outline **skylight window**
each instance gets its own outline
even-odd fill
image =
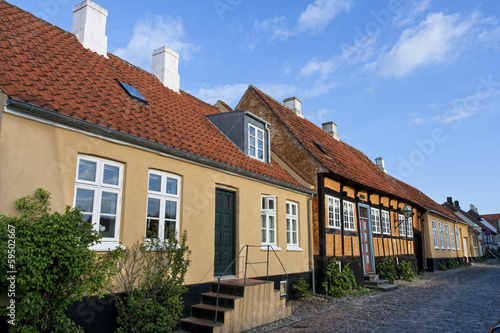
[[[312,141],[315,146],[328,157],[328,152],[330,152],[330,150],[324,146],[314,141]]]
[[[145,104],[148,104],[147,100],[143,97],[141,93],[134,87],[123,82],[119,81],[118,82],[124,90],[128,93],[131,98],[136,100]]]

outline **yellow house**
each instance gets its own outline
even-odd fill
[[[310,280],[311,255],[309,237],[308,203],[314,192],[306,181],[293,177],[283,168],[287,163],[272,153],[269,137],[269,124],[252,114],[240,112],[230,134],[224,126],[230,120],[216,108],[180,90],[177,69],[178,54],[166,47],[153,51],[153,75],[107,52],[104,31],[98,31],[97,45],[89,44],[84,31],[66,32],[11,5],[1,1],[2,24],[0,28],[0,185],[0,214],[16,214],[13,201],[41,187],[52,193],[52,209],[62,211],[66,205],[84,208],[83,217],[92,223],[101,236],[102,243],[93,247],[97,251],[107,251],[119,245],[128,247],[152,233],[162,238],[169,232],[187,232],[192,262],[185,279],[190,291],[185,295],[186,317],[190,314],[191,305],[200,301],[202,292],[209,292],[212,282],[226,270],[226,277],[234,279],[245,278],[270,279],[276,288],[290,288],[280,282],[304,277]],[[91,1],[75,6],[74,19],[84,25],[104,19],[105,10]],[[239,330],[259,325],[291,314],[284,302],[277,302],[278,314],[271,309],[257,320],[243,320],[228,330]],[[266,262],[270,248],[269,265],[252,265],[245,269],[245,261]],[[80,12],[84,7],[91,17],[87,22]],[[252,245],[248,251],[238,252],[247,245]]]
[[[425,209],[425,213],[421,217],[425,234],[425,242],[424,251],[426,259],[426,270],[433,271],[437,271],[441,268],[446,268],[452,259],[461,264],[465,264],[470,256],[469,245],[469,237],[468,226],[464,221],[444,207],[438,204],[419,190],[399,180],[395,179],[414,199],[417,203]]]

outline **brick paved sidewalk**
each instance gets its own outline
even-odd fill
[[[397,281],[400,289],[386,293],[372,293],[361,297],[327,298],[319,295],[309,300],[292,301],[292,316],[282,320],[247,331],[247,333],[276,332],[482,332],[486,332],[500,321],[500,308],[497,303],[500,298],[500,260],[490,260],[483,263],[476,263],[472,266],[441,272],[421,274],[414,282]]]

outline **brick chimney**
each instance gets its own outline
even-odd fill
[[[152,74],[158,77],[159,80],[168,88],[178,93],[180,89],[180,75],[178,74],[178,70],[179,54],[171,49],[165,46],[155,50],[153,52]]]
[[[326,132],[332,136],[338,141],[339,141],[339,136],[337,130],[337,125],[333,122],[329,121],[331,122],[326,122],[322,124],[322,129]]]
[[[376,164],[380,170],[387,174],[387,169],[385,167],[385,162],[383,158],[381,157],[379,157],[375,159],[376,163]]]
[[[296,115],[302,118],[304,118],[304,116],[302,112],[301,111],[301,106],[302,102],[297,98],[295,97],[291,97],[289,98],[288,98],[283,101],[284,105],[294,111]]]
[[[107,10],[101,7],[95,3],[89,0],[86,0],[73,7],[73,18],[72,31],[77,37],[80,42],[84,47],[101,55],[107,57],[107,36],[105,35],[106,23],[108,13]]]

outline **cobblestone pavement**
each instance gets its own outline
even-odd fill
[[[292,316],[282,320],[247,331],[247,333],[276,332],[477,332],[484,333],[500,322],[500,260],[490,260],[482,263],[474,263],[473,266],[459,268],[448,271],[420,274],[414,282],[396,281],[399,286],[397,290],[385,293],[379,292],[357,297],[331,298],[316,296],[309,300],[292,301]]]

